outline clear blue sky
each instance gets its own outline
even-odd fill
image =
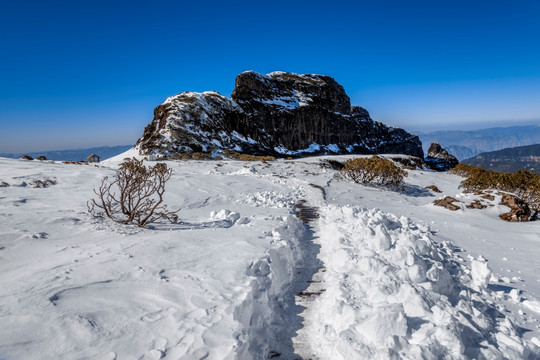
[[[264,73],[277,70],[330,75],[344,86],[354,105],[364,106],[376,120],[411,130],[456,129],[506,124],[510,125],[540,119],[540,0],[479,1],[475,0],[384,1],[211,1],[55,1],[1,0],[0,8],[0,152],[19,152],[134,143],[152,119],[154,108],[168,96],[187,90],[195,91],[216,90],[229,97],[238,73],[249,69]]]

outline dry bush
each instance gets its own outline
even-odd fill
[[[349,179],[357,183],[366,184],[374,184],[389,187],[397,187],[402,184],[404,177],[408,175],[406,172],[395,165],[392,161],[378,157],[372,157],[370,158],[360,158],[350,159],[343,163],[343,167],[340,171],[340,173],[344,178]]]
[[[165,191],[165,185],[172,175],[172,169],[168,168],[166,164],[159,163],[151,167],[144,166],[142,161],[134,158],[121,164],[112,181],[109,181],[108,177],[104,177],[99,188],[93,191],[98,196],[97,200],[93,198],[88,204],[88,210],[93,216],[100,217],[104,215],[119,223],[126,224],[134,223],[142,227],[161,219],[166,219],[174,223],[179,219],[176,214],[180,209],[176,211],[169,211],[163,203],[163,195]]]
[[[212,157],[211,153],[195,152],[180,152],[171,157],[171,159],[176,160],[208,160],[212,159]]]
[[[254,155],[242,153],[234,152],[235,151],[224,150],[224,154],[229,157],[237,160],[244,161],[259,161],[263,162],[270,161],[274,161],[277,159],[273,156],[264,156]]]

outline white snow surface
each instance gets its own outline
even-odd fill
[[[147,230],[90,217],[86,204],[104,176],[112,176],[123,158],[136,156],[135,150],[94,165],[78,165],[0,158],[0,181],[10,185],[0,188],[0,359],[378,359],[540,359],[540,260],[540,222],[508,223],[497,218],[506,208],[496,204],[481,211],[464,207],[476,197],[459,192],[460,177],[444,173],[410,170],[403,191],[395,192],[349,183],[335,178],[335,171],[319,166],[325,158],[346,159],[352,156],[321,157],[268,163],[229,161],[188,161],[166,162],[174,171],[164,198],[171,209],[181,208],[178,224],[157,223]],[[319,217],[305,226],[295,215],[295,206],[300,200],[317,209]],[[463,209],[453,212],[431,204],[435,198],[448,195],[459,198]],[[33,188],[34,179],[54,179],[57,184],[44,188]],[[444,193],[435,195],[423,187],[436,184]],[[299,295],[310,295],[304,303],[295,302]]]

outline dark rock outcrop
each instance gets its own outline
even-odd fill
[[[173,155],[182,152],[208,152],[215,148],[264,155],[301,155],[307,153],[357,153],[361,154],[394,153],[423,157],[420,141],[417,136],[398,128],[393,128],[372,120],[365,109],[350,105],[350,100],[342,86],[330,77],[321,75],[306,75],[278,72],[263,75],[250,70],[239,75],[230,99],[214,91],[201,93],[186,92],[170,97],[154,110],[154,119],[145,129],[143,136],[137,141],[136,146],[142,154]]]
[[[427,156],[425,159],[426,165],[430,168],[437,171],[447,171],[453,168],[459,164],[457,158],[450,154],[443,148],[438,143],[434,142],[430,146],[428,150]]]

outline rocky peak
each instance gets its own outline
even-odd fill
[[[427,156],[425,160],[427,165],[434,170],[439,171],[446,171],[451,169],[459,164],[459,162],[456,157],[450,154],[437,142],[433,142],[430,146],[428,150]]]
[[[146,128],[142,138],[136,144],[142,154],[154,153],[169,155],[184,151],[207,151],[213,147],[257,154],[286,155],[300,155],[307,152],[358,153],[380,153],[385,152],[400,153],[422,157],[421,143],[416,135],[412,135],[401,129],[388,127],[372,120],[365,109],[350,105],[350,100],[342,86],[329,76],[310,74],[306,75],[281,72],[275,72],[264,75],[249,70],[237,76],[235,88],[230,99],[215,92],[194,93],[184,92],[169,98],[154,110],[154,120]]]
[[[299,107],[306,106],[314,106],[325,109],[329,111],[345,114],[350,114],[350,100],[342,86],[329,76],[308,74],[306,75],[281,72],[274,72],[264,75],[251,71],[246,71],[237,76],[235,84],[235,88],[231,96],[232,99],[242,104],[247,103],[253,106],[256,101],[262,103],[266,106],[272,106],[281,107],[281,110],[293,110]]]

